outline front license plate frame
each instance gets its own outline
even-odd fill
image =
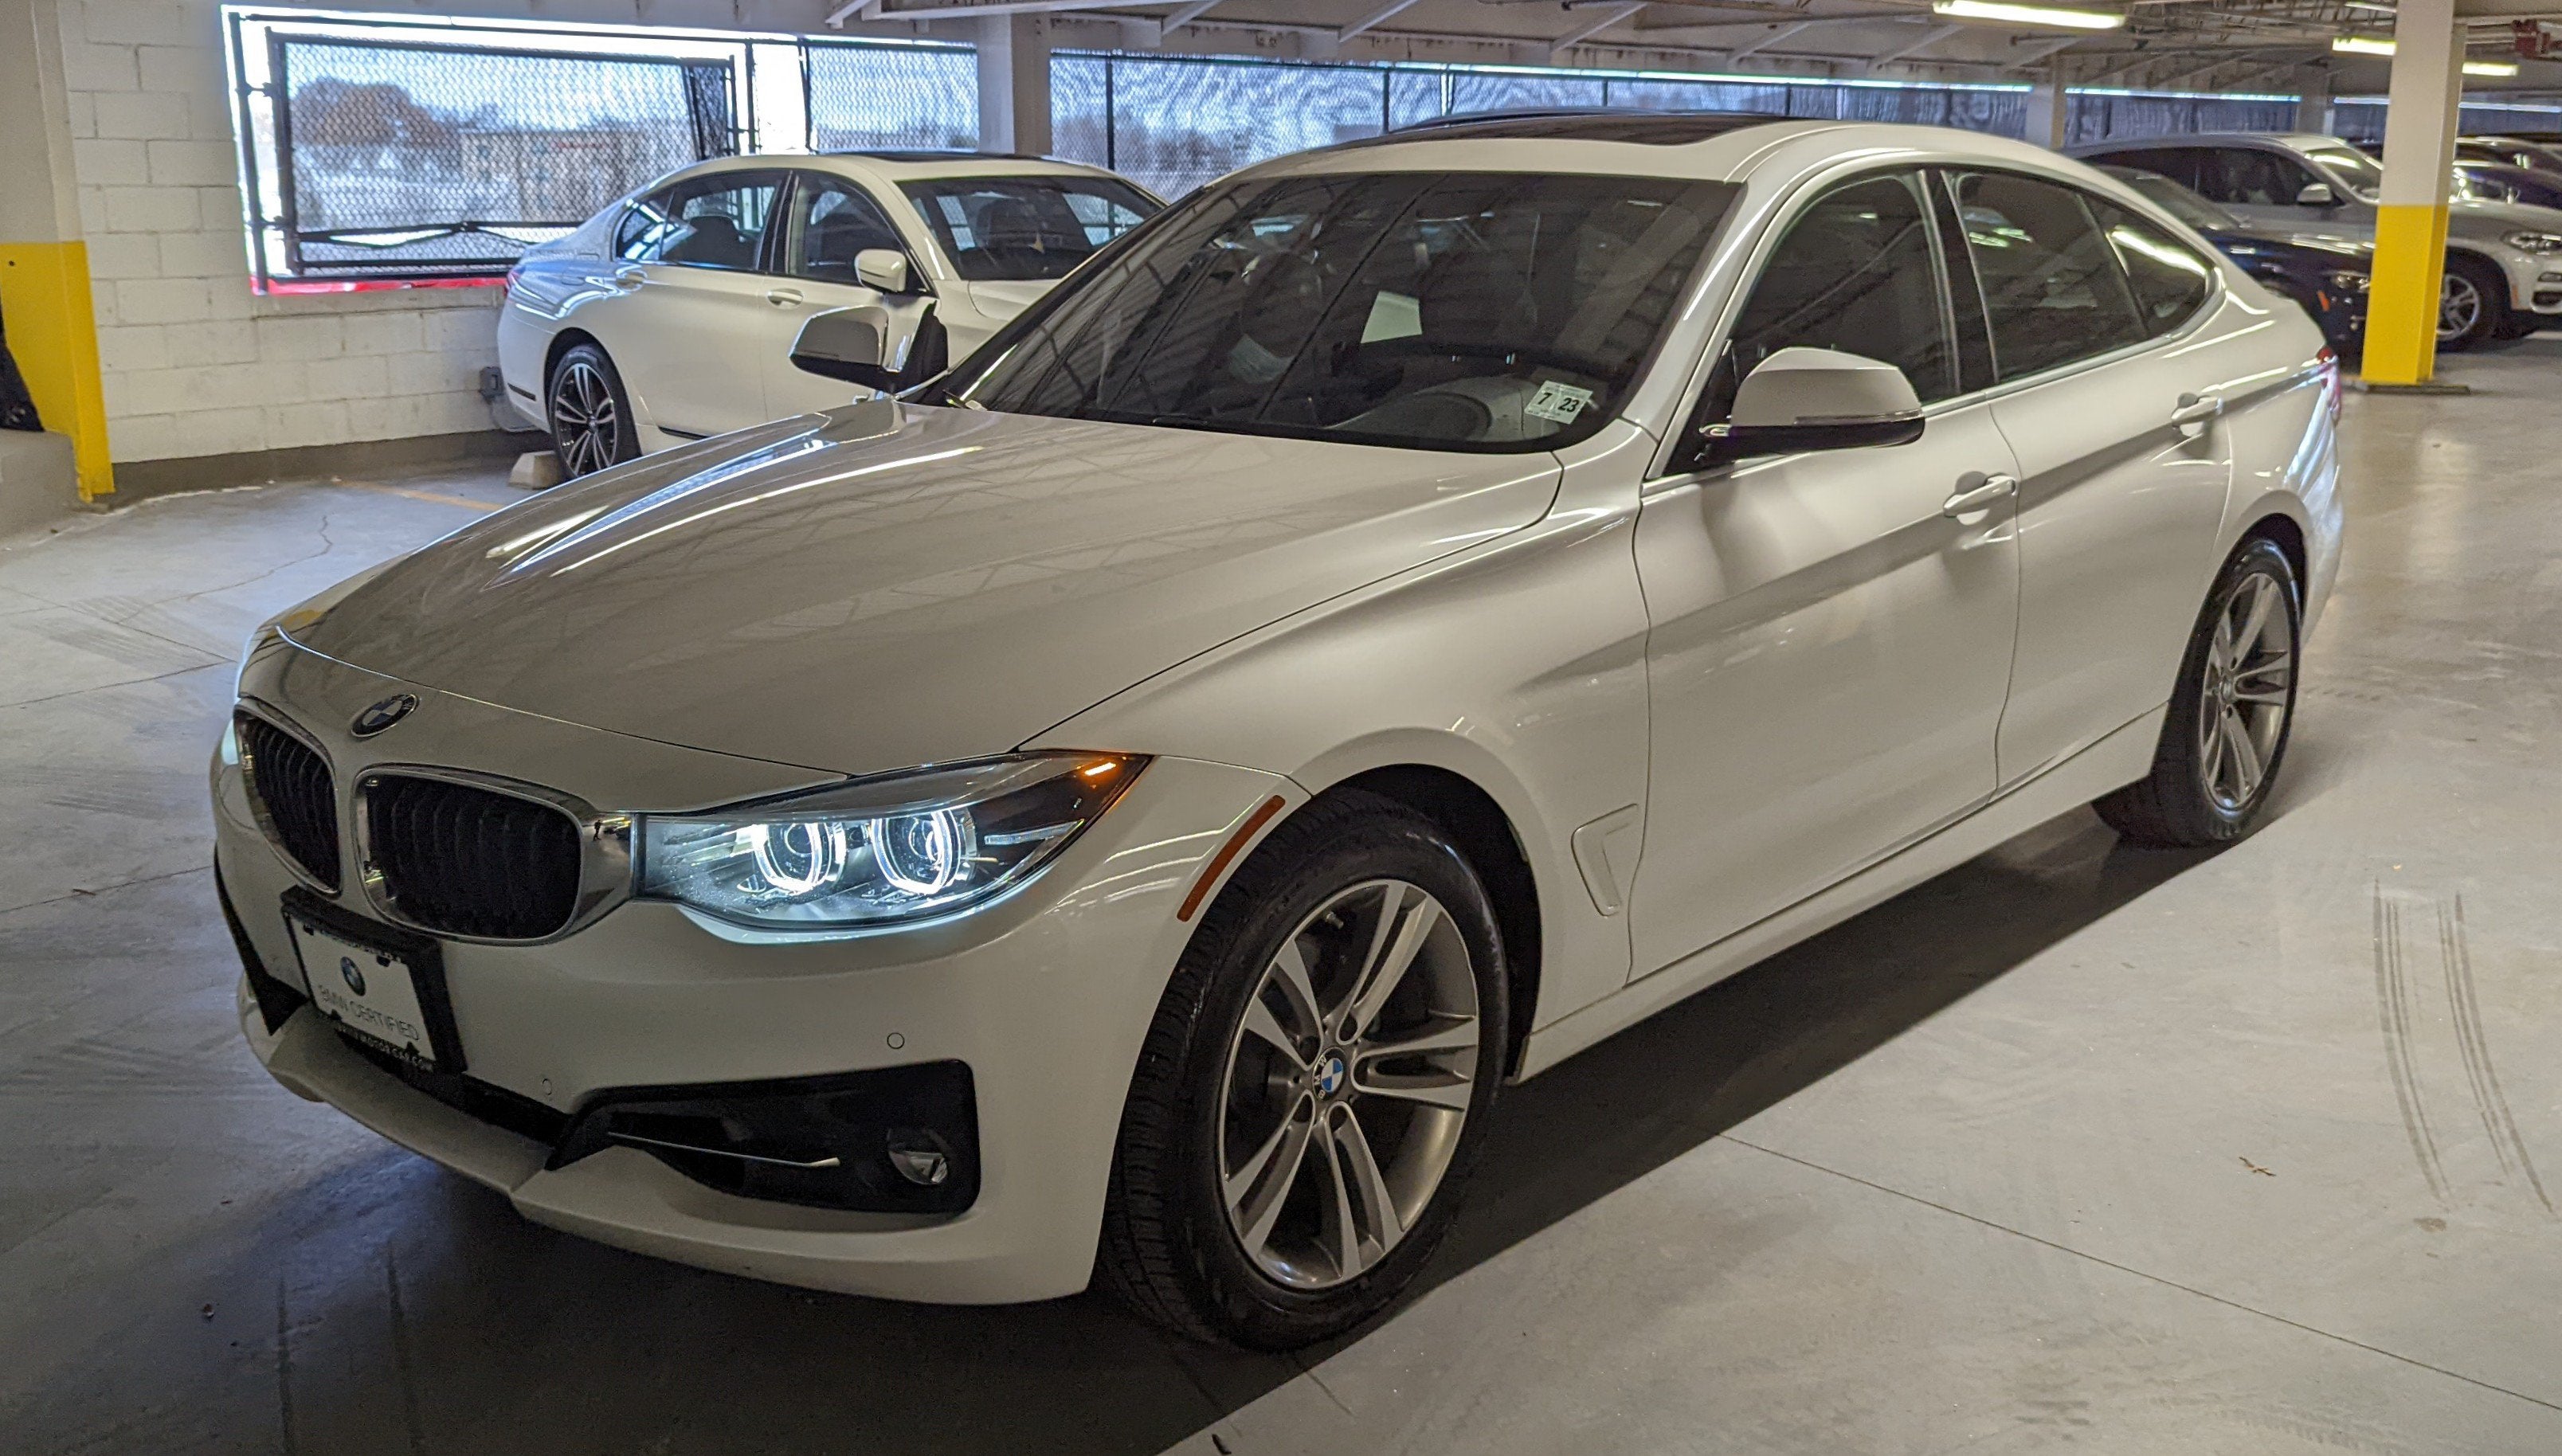
[[[348,912],[297,886],[284,894],[280,911],[314,1011],[341,1037],[426,1071],[458,1074],[467,1068],[455,1024],[440,943]],[[332,1003],[347,998],[322,994],[335,988],[327,978],[341,975],[335,966],[313,967],[308,938],[316,935],[380,958],[369,966],[379,972],[405,971],[425,1034],[427,1055],[400,1041],[355,1024],[333,1010]],[[397,1000],[398,983],[392,984],[389,1009],[396,1014],[407,1009]]]

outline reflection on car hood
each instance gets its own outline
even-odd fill
[[[676,744],[851,774],[1002,753],[1148,675],[1295,611],[1538,519],[1553,501],[1558,469],[1554,456],[1459,455],[900,406],[883,401],[760,427],[603,472],[498,513],[400,562],[291,635],[307,647],[379,672],[511,708]]]
[[[2363,268],[2369,264],[2376,247],[2371,239],[2280,229],[2245,228],[2220,230],[2209,237],[2229,253],[2278,257],[2292,257],[2301,262]]]
[[[2450,204],[2449,231],[2455,235],[2473,239],[2496,240],[2511,232],[2525,230],[2562,235],[2562,210],[2519,203],[2466,200],[2459,199]]]
[[[980,280],[967,283],[973,301],[981,312],[995,319],[1010,319],[1056,286],[1056,280]]]
[[[2288,233],[2274,239],[2293,247],[2313,252],[2335,255],[2346,260],[2362,262],[2370,259],[2377,246],[2372,239],[2345,238],[2315,233]]]

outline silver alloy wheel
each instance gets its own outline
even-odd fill
[[[2226,815],[2240,814],[2266,781],[2268,766],[2284,737],[2290,701],[2295,642],[2292,620],[2284,603],[2285,588],[2274,577],[2254,573],[2235,584],[2217,606],[2199,702],[2199,764],[2202,784],[2213,803]]]
[[[1449,1168],[1474,1094],[1480,1036],[1476,979],[1466,939],[1438,899],[1412,883],[1392,879],[1364,882],[1332,896],[1285,938],[1257,984],[1226,1055],[1218,1112],[1220,1188],[1231,1230],[1260,1272],[1289,1287],[1312,1291],[1340,1286],[1377,1265],[1420,1218]]]
[[[2443,274],[2438,337],[2443,340],[2459,337],[2472,329],[2479,320],[2484,304],[2480,289],[2472,279],[2451,269]]]
[[[566,473],[575,477],[612,465],[619,444],[619,417],[612,387],[595,366],[578,359],[565,368],[555,382],[551,406],[552,428],[557,453]]]

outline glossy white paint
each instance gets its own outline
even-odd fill
[[[990,1176],[969,1215],[901,1228],[719,1196],[624,1151],[539,1174],[525,1152],[338,1054],[306,1016],[253,1042],[280,1079],[503,1189],[531,1216],[648,1251],[764,1277],[926,1300],[1033,1299],[1079,1287],[1090,1269],[1108,1152],[1145,1024],[1190,931],[1174,908],[1219,843],[1269,795],[1289,808],[1369,770],[1419,765],[1470,783],[1503,813],[1533,877],[1541,945],[1524,1074],[2146,769],[2178,648],[2218,563],[2254,522],[2283,515],[2305,540],[2309,619],[2336,570],[2335,378],[2311,323],[2220,261],[2217,301],[2174,337],[1933,407],[1920,443],[1673,473],[1669,450],[1765,242],[1819,186],[1870,167],[1958,160],[2070,180],[2189,236],[2127,189],[2041,149],[1931,128],[1784,122],[1682,146],[1427,139],[1282,159],[1270,171],[1545,168],[1731,178],[1743,192],[1623,417],[1573,449],[1525,455],[1451,455],[878,404],[782,422],[640,461],[497,514],[296,618],[252,656],[242,689],[311,731],[344,777],[384,754],[507,775],[622,811],[697,808],[853,775],[1032,746],[1157,754],[1128,797],[1022,892],[963,920],[891,934],[749,946],[658,905],[632,902],[552,945],[454,947],[455,1004],[477,1076],[560,1107],[608,1085],[763,1078],[958,1055],[978,1071]],[[273,907],[288,876],[248,816],[235,769],[215,766],[220,864],[269,965],[290,978]],[[349,738],[352,714],[398,684],[424,700],[394,741]],[[1949,497],[2006,472],[2024,490],[1947,514]],[[2185,393],[2220,396],[2222,413],[2182,426],[2168,418]]]
[[[1782,457],[1665,482],[1646,496],[1637,535],[1637,569],[1652,616],[1652,815],[1633,904],[1637,972],[1650,972],[1777,911],[1985,802],[1995,790],[1994,740],[2009,678],[2020,586],[2019,545],[2008,498],[1953,519],[1942,512],[1948,498],[2018,468],[1986,403],[1967,400],[1930,413],[1922,440],[1893,452],[1849,451]]]
[[[1049,160],[953,156],[922,160],[850,155],[721,157],[667,174],[607,208],[563,240],[530,251],[511,277],[497,332],[501,374],[518,411],[537,421],[547,419],[550,362],[563,335],[597,342],[614,362],[630,395],[643,453],[781,418],[842,405],[865,391],[791,368],[788,346],[812,312],[863,303],[882,303],[911,330],[929,305],[950,333],[951,357],[958,361],[1049,288],[1048,282],[970,282],[961,277],[898,184],[975,176],[1109,176],[1097,169]],[[900,235],[916,268],[912,293],[894,296],[853,283],[677,265],[624,263],[613,257],[612,235],[634,199],[694,176],[781,170],[849,185],[870,196]]]

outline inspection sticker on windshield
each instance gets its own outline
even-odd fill
[[[1524,407],[1525,413],[1533,417],[1561,424],[1571,424],[1580,412],[1593,402],[1594,396],[1591,391],[1552,381],[1543,381],[1531,401]]]

